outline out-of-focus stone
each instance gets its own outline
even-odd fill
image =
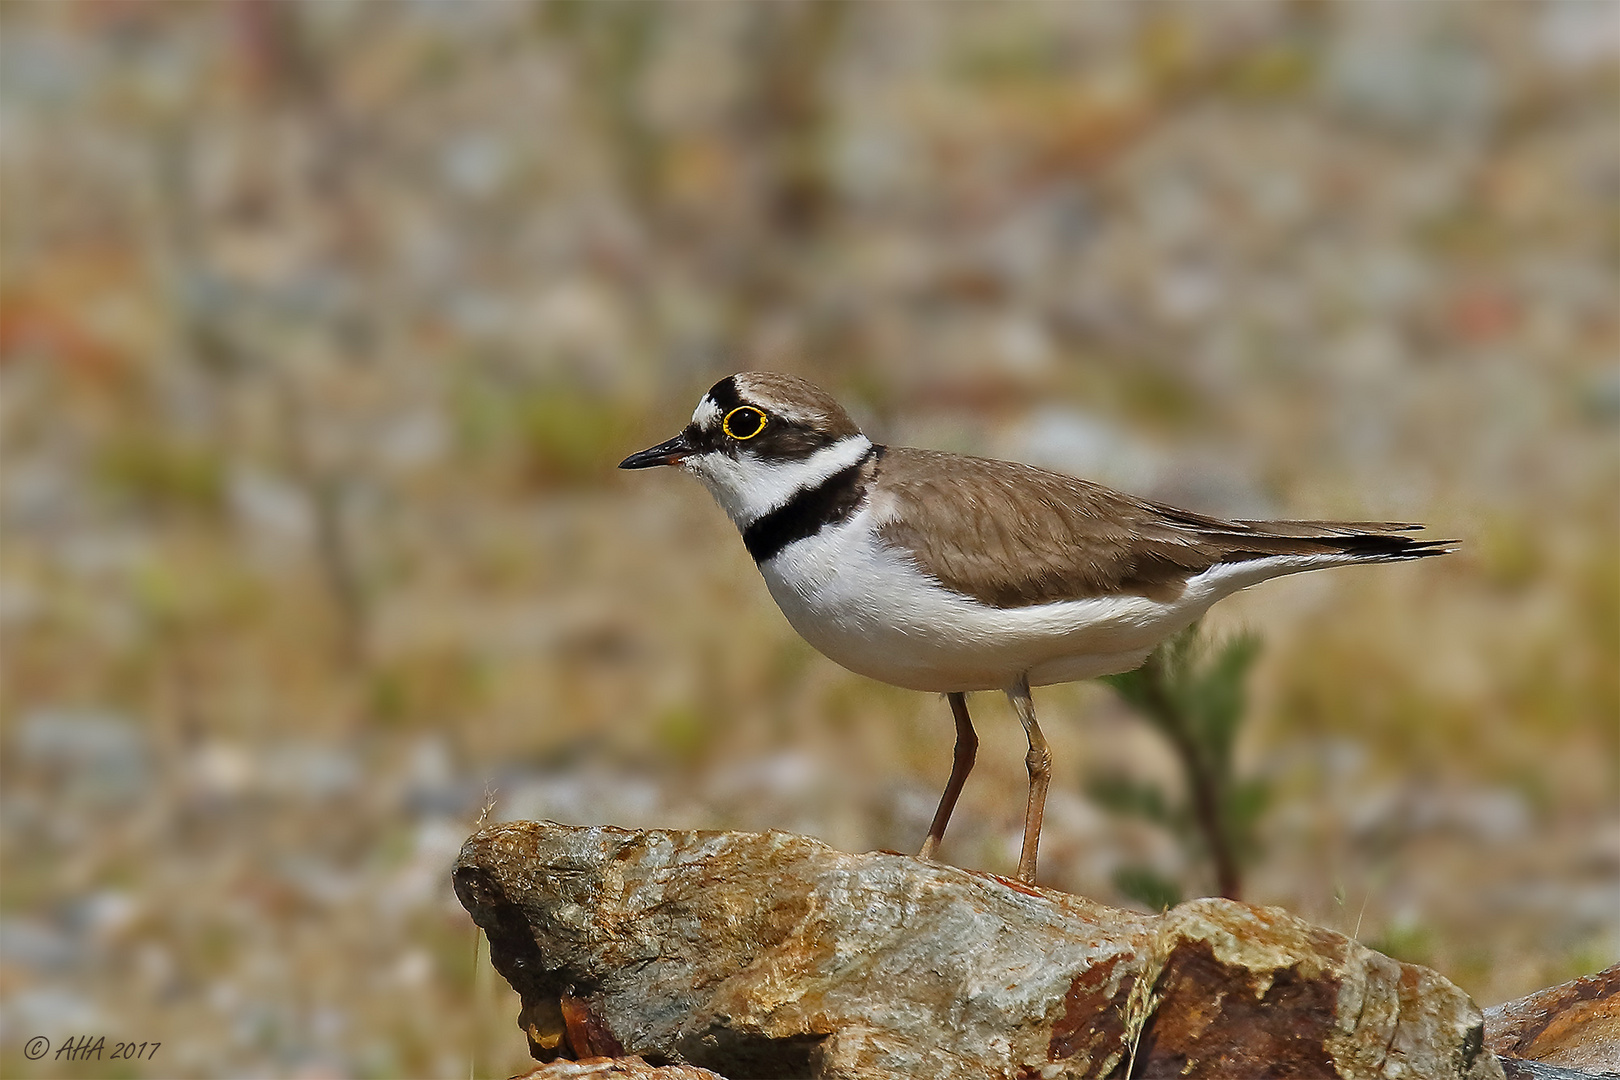
[[[1484,1012],[1486,1045],[1502,1059],[1511,1076],[1521,1071],[1528,1076],[1552,1074],[1529,1067],[1516,1071],[1512,1066],[1532,1062],[1585,1075],[1620,1076],[1620,963],[1594,974],[1544,989],[1518,999],[1491,1007]]]
[[[1430,970],[1398,962],[1281,911],[1214,899],[1192,901],[1154,918],[985,874],[889,853],[846,854],[807,838],[779,833],[640,831],[519,822],[489,827],[466,841],[454,872],[457,895],[490,939],[492,962],[522,997],[521,1025],[537,1058],[639,1055],[651,1061],[697,1064],[730,1077],[1035,1077],[1171,1076],[1502,1077],[1484,1042],[1480,1011],[1460,990]]]

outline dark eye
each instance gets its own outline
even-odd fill
[[[758,435],[766,427],[767,417],[763,411],[752,406],[739,406],[726,414],[722,423],[722,428],[725,434],[736,440],[745,441]]]

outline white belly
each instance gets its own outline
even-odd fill
[[[845,522],[790,545],[760,567],[768,588],[793,627],[818,650],[852,671],[903,687],[934,692],[1008,689],[1021,675],[1037,686],[1132,669],[1166,636],[1189,623],[1227,590],[1203,598],[1207,590],[1189,588],[1181,599],[1169,604],[1135,596],[1093,598],[1003,609],[990,607],[949,591],[917,569],[907,554],[878,542],[867,507]]]

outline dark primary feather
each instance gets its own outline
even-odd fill
[[[897,512],[880,527],[883,541],[911,552],[921,566],[947,586],[995,607],[1016,607],[1118,592],[1173,600],[1192,576],[1217,564],[1282,555],[1343,554],[1369,562],[1415,558],[1450,551],[1449,541],[1420,540],[1398,534],[1421,526],[1398,522],[1228,521],[1129,496],[1091,482],[1021,464],[907,448],[890,448],[879,465],[877,487],[898,503]]]

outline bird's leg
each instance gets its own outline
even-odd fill
[[[955,720],[957,737],[954,751],[952,771],[919,856],[925,859],[932,859],[939,847],[946,827],[968,775],[974,765],[979,742],[966,706],[965,693],[953,692],[947,695]]]
[[[1021,676],[1016,684],[1008,690],[1008,695],[1018,714],[1029,739],[1029,751],[1025,759],[1030,779],[1023,843],[1017,874],[1018,881],[1034,885],[1037,866],[1037,852],[1047,790],[1050,778],[1050,752],[1037,722],[1027,676]]]

